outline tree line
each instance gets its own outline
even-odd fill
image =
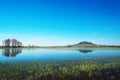
[[[16,39],[7,39],[3,41],[3,46],[6,47],[21,47],[22,46],[22,42],[21,42]]]

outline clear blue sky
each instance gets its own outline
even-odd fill
[[[81,41],[90,41],[94,42],[98,44],[107,44],[120,45],[120,0],[0,0],[0,45],[3,40],[7,38],[17,38],[17,39],[22,41],[25,45],[31,44],[36,45],[64,45],[77,43]]]

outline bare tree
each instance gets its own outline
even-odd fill
[[[22,47],[22,42],[19,42],[19,47]]]
[[[12,47],[10,46],[15,47],[21,47],[22,46],[22,42],[20,42],[16,39],[13,39],[9,40],[11,39],[7,39],[3,41],[3,46],[8,47]]]
[[[10,47],[10,39],[7,39],[3,41],[3,45],[6,47]]]
[[[11,39],[12,48],[13,47],[17,47],[17,40],[15,39]]]

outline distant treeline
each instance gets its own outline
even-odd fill
[[[60,46],[35,46],[33,45],[29,46],[31,45],[27,46],[23,46],[22,43],[23,42],[21,42],[16,39],[6,39],[5,41],[4,39],[2,46],[0,46],[0,48],[20,48],[18,47],[25,48],[120,48],[120,46],[116,45],[97,45],[91,42],[84,41],[74,45]]]
[[[1,47],[6,48],[10,48],[10,47],[14,48],[18,47],[22,47],[22,42],[21,42],[16,39],[7,39],[3,41],[3,43]]]

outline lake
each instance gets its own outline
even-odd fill
[[[116,58],[119,59],[120,57],[120,49],[102,49],[88,48],[76,49],[78,50],[74,49],[27,49],[18,48],[14,49],[0,49],[0,61],[3,62],[22,62],[39,61],[43,62],[50,61],[48,62],[55,61],[67,61],[71,60],[75,61],[73,60],[88,59],[97,59],[101,58],[110,59],[111,57],[114,58],[114,56],[116,60]]]
[[[81,48],[77,49],[67,48],[59,48],[61,49],[55,48],[51,49],[45,48],[10,48],[6,48],[4,49],[0,49],[0,80],[97,80],[120,80],[120,49],[111,48]]]

